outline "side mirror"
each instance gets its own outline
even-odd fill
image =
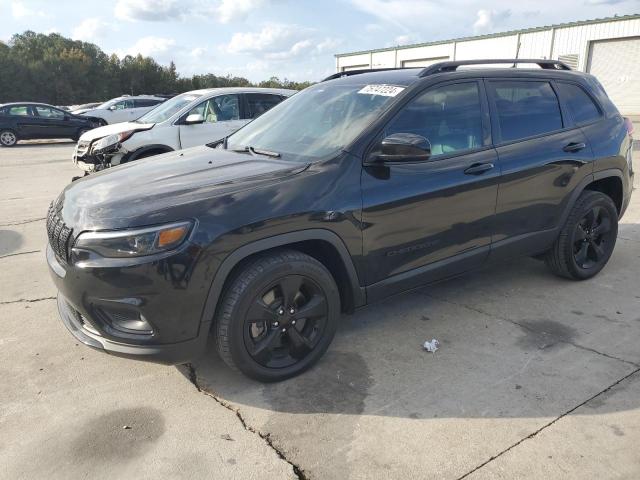
[[[114,111],[116,110],[116,107],[117,106],[113,105],[107,108],[109,109],[107,110]]]
[[[378,151],[373,154],[375,161],[380,162],[424,161],[429,159],[431,155],[431,146],[429,141],[424,137],[416,134],[408,133],[396,133],[386,137],[381,143]]]
[[[186,117],[186,118],[183,123],[186,125],[201,124],[205,122],[205,119],[203,115],[199,114],[191,114]]]

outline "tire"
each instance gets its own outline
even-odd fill
[[[0,130],[0,145],[4,147],[11,147],[16,145],[18,140],[18,135],[12,130],[8,129]]]
[[[294,250],[278,250],[256,257],[245,264],[237,274],[233,276],[221,298],[214,326],[218,353],[227,365],[253,379],[265,382],[281,381],[299,374],[311,367],[325,352],[333,339],[340,316],[340,299],[336,283],[327,268],[312,257]]]
[[[77,142],[83,134],[91,130],[90,128],[83,128],[79,129],[75,138],[76,143]]]
[[[601,271],[608,261],[614,249],[618,230],[618,212],[611,198],[600,192],[587,190],[582,192],[571,211],[559,235],[551,249],[545,254],[545,262],[555,275],[575,280],[583,280],[591,278]]]

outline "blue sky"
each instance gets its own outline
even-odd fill
[[[164,65],[173,60],[181,74],[208,73],[241,75],[253,80],[261,80],[273,75],[294,80],[317,80],[334,71],[336,53],[436,40],[579,20],[640,12],[640,0],[520,0],[516,2],[491,0],[458,0],[440,1],[418,0],[90,0],[0,0],[0,40],[7,42],[12,35],[28,29],[44,33],[57,32],[70,37],[95,43],[106,52],[121,55],[140,53],[151,56]]]

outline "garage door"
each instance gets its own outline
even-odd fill
[[[622,113],[628,115],[640,115],[640,38],[598,41],[591,43],[588,71],[597,77],[604,87],[611,99]]]
[[[417,67],[426,67],[439,62],[446,61],[450,58],[447,56],[443,57],[426,58],[411,60],[405,60],[401,62],[402,67],[406,68]]]

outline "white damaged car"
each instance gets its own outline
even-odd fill
[[[295,93],[295,90],[233,87],[196,90],[179,95],[161,104],[135,121],[109,125],[91,130],[80,137],[73,154],[73,161],[86,174],[142,158],[217,141],[229,135],[250,121]]]

